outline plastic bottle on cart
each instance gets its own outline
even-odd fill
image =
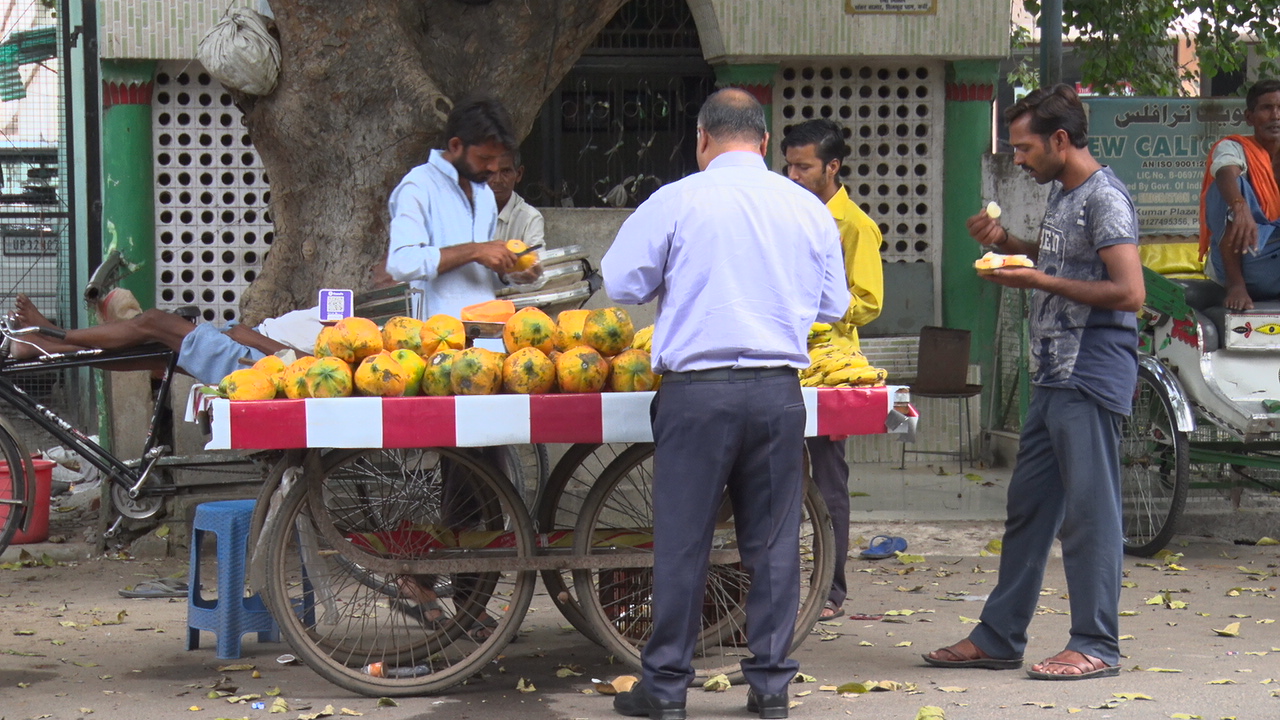
[[[432,673],[432,668],[428,665],[419,665],[406,667],[388,666],[382,662],[375,662],[364,667],[362,671],[369,676],[383,678],[409,678],[425,676]]]

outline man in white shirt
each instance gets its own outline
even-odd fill
[[[805,411],[796,371],[809,365],[806,340],[812,322],[840,320],[850,303],[838,232],[826,207],[810,191],[768,170],[763,159],[769,141],[763,109],[751,95],[737,88],[713,93],[699,112],[697,134],[698,173],[661,187],[626,220],[601,264],[606,291],[615,302],[635,304],[657,300],[652,366],[664,377],[650,412],[655,446],[653,482],[654,552],[652,632],[642,653],[643,678],[631,691],[615,695],[614,707],[620,714],[657,720],[683,720],[707,581],[708,561],[717,509],[726,490],[733,499],[736,535],[751,583],[746,600],[748,656],[741,663],[748,684],[747,709],[762,718],[788,717],[788,687],[799,665],[789,655],[800,596],[799,531],[803,489],[802,466]]]
[[[522,180],[524,171],[519,149],[505,155],[499,160],[498,169],[490,178],[487,184],[493,192],[499,210],[494,240],[505,242],[512,239],[522,240],[528,247],[544,246],[544,222],[541,213],[514,191],[515,186]]]
[[[517,146],[509,115],[499,102],[486,96],[461,101],[449,114],[444,131],[445,149],[432,149],[428,162],[412,169],[390,195],[390,241],[385,270],[396,280],[406,282],[423,294],[415,302],[414,315],[422,319],[441,313],[459,317],[462,307],[494,299],[497,288],[505,282],[528,282],[537,277],[532,270],[512,274],[517,258],[502,242],[494,240],[498,211],[493,192],[486,183],[499,168],[499,160]]]

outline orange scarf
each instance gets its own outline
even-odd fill
[[[1280,189],[1275,178],[1270,153],[1251,136],[1232,135],[1221,139],[1212,147],[1215,152],[1218,144],[1225,140],[1231,140],[1240,144],[1243,148],[1248,168],[1247,176],[1263,213],[1270,221],[1280,219]],[[1200,231],[1199,254],[1201,261],[1207,255],[1211,242],[1211,235],[1206,216],[1206,199],[1209,189],[1215,181],[1206,164],[1200,199]]]

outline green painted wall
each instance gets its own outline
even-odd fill
[[[104,110],[102,122],[103,255],[113,247],[119,249],[124,259],[136,268],[120,285],[133,292],[142,308],[155,308],[155,276],[154,161],[152,155],[152,115],[149,92],[146,104],[114,104]],[[151,84],[155,64],[149,61],[102,61],[102,76],[104,89],[111,85],[141,86]]]
[[[982,161],[991,151],[993,100],[952,99],[954,86],[988,87],[994,84],[998,69],[997,61],[956,61],[948,69],[948,97],[945,107],[942,280],[942,312],[944,326],[972,331],[971,362],[981,365],[983,383],[990,389],[994,370],[994,351],[1000,286],[983,280],[973,271],[973,262],[984,253],[984,249],[969,236],[965,225],[966,219],[982,209]]]

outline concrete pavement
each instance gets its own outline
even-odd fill
[[[1124,671],[1116,678],[1076,682],[1034,682],[1021,671],[947,670],[925,666],[918,655],[966,635],[996,579],[997,558],[979,554],[1001,529],[987,510],[1000,504],[1008,471],[976,471],[977,479],[922,468],[899,476],[855,465],[851,488],[871,494],[855,499],[854,538],[884,533],[905,536],[924,563],[849,560],[851,594],[844,609],[866,615],[911,610],[882,621],[840,620],[822,625],[795,654],[814,683],[795,684],[793,718],[914,718],[922,706],[940,706],[948,719],[1049,718],[1081,712],[1081,717],[1151,719],[1178,716],[1280,718],[1280,628],[1276,589],[1280,547],[1235,545],[1224,540],[1179,536],[1169,549],[1183,555],[1168,562],[1127,558],[1123,595]],[[0,719],[266,718],[269,712],[205,696],[223,677],[239,696],[278,688],[292,710],[276,717],[294,718],[333,706],[388,720],[419,718],[614,718],[610,698],[587,692],[590,677],[610,678],[630,670],[609,663],[607,652],[566,627],[541,589],[517,642],[480,677],[439,697],[400,699],[397,707],[379,707],[376,699],[354,696],[328,683],[306,667],[276,664],[288,647],[245,639],[243,661],[219,661],[213,656],[213,636],[204,634],[202,650],[184,651],[185,601],[122,599],[115,591],[148,578],[185,572],[183,559],[125,560],[90,557],[88,544],[30,546],[63,561],[54,565],[0,570]],[[1040,612],[1032,625],[1028,661],[1033,663],[1062,649],[1069,622],[1061,564],[1055,557],[1048,566]],[[744,686],[718,693],[690,690],[690,718],[747,718]],[[903,682],[904,689],[843,697],[825,688],[867,679]],[[555,667],[568,662],[584,666],[583,677],[556,678]],[[254,664],[261,678],[243,670],[218,670],[232,662]],[[522,694],[514,689],[519,678],[530,680],[537,691]],[[1238,636],[1218,634],[1238,622]],[[905,507],[924,498],[934,507]],[[946,511],[971,517],[946,519]]]

